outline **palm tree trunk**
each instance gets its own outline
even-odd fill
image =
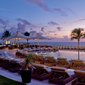
[[[78,61],[79,59],[79,39],[78,41]]]
[[[27,45],[28,43],[28,38],[27,40]]]

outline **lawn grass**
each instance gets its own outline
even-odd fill
[[[26,84],[15,81],[7,78],[0,75],[0,85],[26,85]]]

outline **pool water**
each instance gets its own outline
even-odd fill
[[[60,51],[52,52],[45,52],[47,51],[43,52],[39,52],[38,54],[45,56],[51,56],[55,58],[55,59],[60,58],[67,58],[67,60],[78,59],[78,51],[74,50],[58,50]],[[85,61],[85,51],[79,51],[79,59]]]

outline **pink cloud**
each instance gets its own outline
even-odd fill
[[[59,24],[53,21],[49,21],[51,22],[48,22],[48,24],[53,25],[57,25]]]
[[[67,34],[66,36],[63,36],[63,38],[68,38]]]
[[[57,27],[57,30],[60,31],[61,31],[61,27]]]
[[[67,16],[67,13],[61,9],[59,8],[54,8],[54,10],[58,12],[63,16]]]
[[[45,0],[24,0],[30,3],[38,5],[38,6],[46,11],[52,11],[50,9],[44,1]]]
[[[82,22],[80,21],[85,21],[85,19],[81,19],[71,22],[71,23]]]
[[[58,34],[53,34],[56,35]]]
[[[64,22],[60,24],[66,24],[77,23],[78,22],[85,21],[85,19],[78,19],[80,20],[76,20],[71,22]]]

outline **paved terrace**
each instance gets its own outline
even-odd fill
[[[10,79],[17,81],[22,82],[21,76],[17,73],[13,73],[7,70],[4,70],[4,69],[0,67],[0,75],[4,76]],[[48,78],[47,80],[40,81],[35,79],[33,79],[32,78],[31,83],[25,83],[28,85],[35,85],[33,84],[38,85],[59,85],[57,84],[52,84],[48,82]],[[3,56],[7,56],[3,53],[7,52],[8,55],[12,57],[17,58],[15,55],[15,53],[17,49],[12,50],[8,50],[6,47],[6,49],[0,50],[0,52],[2,55]],[[71,83],[73,80],[72,81],[64,85],[71,85]],[[68,71],[69,71],[69,70],[68,69]]]

